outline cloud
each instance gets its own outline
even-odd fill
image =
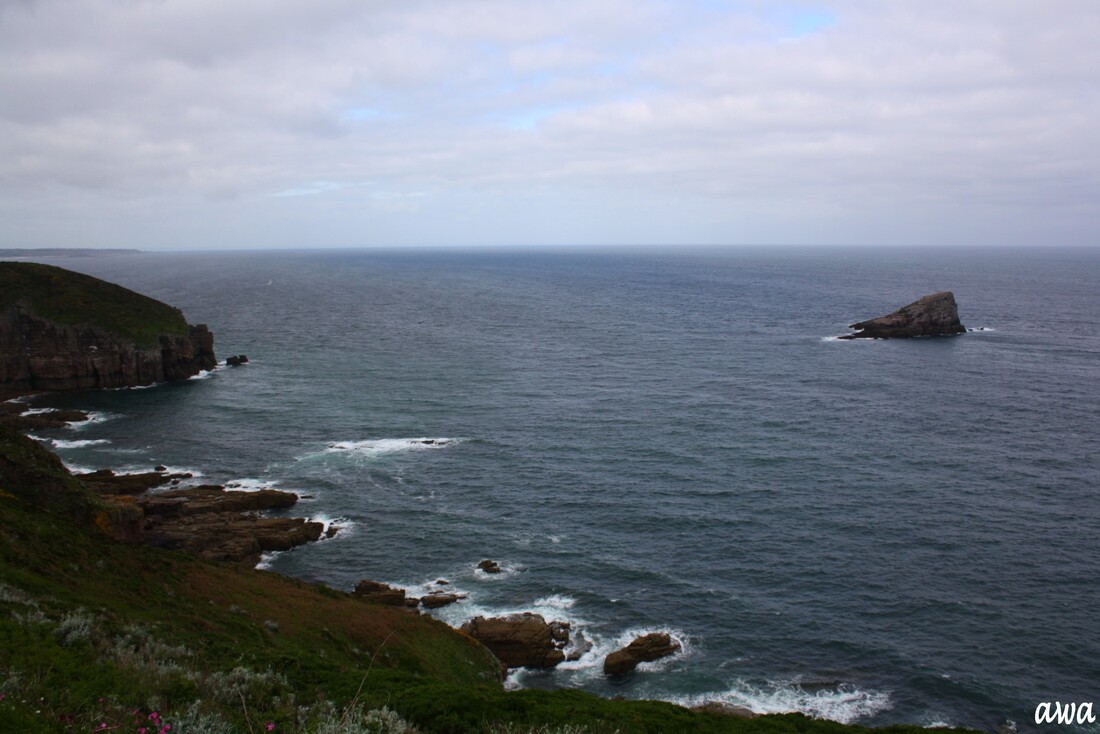
[[[0,244],[133,244],[146,247],[201,245],[248,233],[240,246],[288,242],[284,218],[315,222],[330,244],[579,241],[928,241],[957,229],[976,241],[1025,241],[1051,236],[1082,243],[1097,243],[1100,157],[1097,151],[1100,7],[1089,0],[1053,0],[1040,6],[992,0],[788,3],[747,0],[550,2],[411,0],[405,3],[268,0],[39,0],[0,5],[0,211],[8,225]],[[187,226],[149,242],[148,228],[126,229],[135,207]]]

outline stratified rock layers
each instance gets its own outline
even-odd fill
[[[866,321],[851,324],[849,328],[858,329],[858,333],[842,336],[841,339],[871,338],[907,338],[923,336],[943,336],[964,333],[966,330],[959,320],[956,301],[952,292],[944,291],[923,297],[890,314]]]
[[[18,308],[10,308],[0,314],[0,393],[127,387],[187,378],[216,366],[212,334],[205,325],[190,326],[188,334],[160,334],[156,348],[142,348],[109,332],[93,326],[78,326],[54,323]]]
[[[40,391],[127,387],[188,378],[216,366],[212,334],[205,325],[189,326],[178,309],[106,281],[56,267],[32,263],[0,262],[0,397]]]

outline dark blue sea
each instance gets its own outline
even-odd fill
[[[292,490],[304,496],[293,512],[338,525],[336,537],[264,559],[267,569],[348,589],[364,577],[423,592],[441,577],[469,598],[436,614],[453,625],[474,616],[527,610],[569,622],[595,646],[582,659],[549,672],[513,673],[512,687],[580,687],[600,694],[691,703],[718,699],[764,712],[791,711],[860,724],[964,725],[992,731],[1007,719],[1028,730],[1038,702],[1100,702],[1100,250],[936,249],[540,249],[179,253],[44,260],[114,281],[182,308],[190,322],[210,324],[220,358],[245,352],[251,362],[175,385],[40,397],[32,405],[89,408],[96,420],[81,427],[37,434],[72,467],[147,470],[157,463],[196,472],[195,481]],[[968,333],[954,338],[837,342],[849,322],[875,317],[940,289],[954,292]],[[606,652],[651,629],[672,631],[685,651],[620,681],[605,681],[600,666]],[[485,557],[502,563],[499,577],[474,569]]]

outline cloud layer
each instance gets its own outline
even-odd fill
[[[1100,43],[1100,6],[1090,0],[1049,0],[1041,4],[982,0],[819,3],[625,0],[519,2],[499,0],[368,2],[361,0],[8,0],[0,15],[0,246],[289,247],[403,244],[646,243],[932,243],[1100,244]]]

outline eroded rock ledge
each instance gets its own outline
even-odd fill
[[[959,320],[956,301],[952,292],[946,291],[925,296],[889,314],[873,319],[852,324],[850,328],[859,330],[856,334],[841,335],[840,339],[878,338],[908,338],[924,336],[944,336],[964,333],[966,329]]]
[[[291,507],[299,500],[296,494],[277,490],[233,491],[218,485],[207,485],[151,493],[147,490],[186,476],[155,472],[132,475],[116,475],[108,469],[77,476],[112,506],[118,515],[110,519],[120,524],[111,534],[126,540],[189,553],[211,560],[218,560],[256,566],[263,552],[282,551],[320,539],[325,525],[301,518],[267,517],[258,512]],[[134,522],[140,522],[140,530],[135,531]]]

